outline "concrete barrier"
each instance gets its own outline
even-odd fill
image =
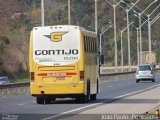
[[[137,67],[138,66],[131,66],[129,70],[129,66],[117,66],[117,68],[115,67],[104,66],[106,65],[100,67],[100,74],[115,74],[119,73],[122,74],[120,73],[124,74],[122,73],[135,72]]]

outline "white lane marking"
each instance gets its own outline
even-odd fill
[[[17,105],[20,106],[27,104],[25,103],[22,103],[20,104]]]
[[[48,120],[58,117],[62,115],[71,113],[77,111],[90,107],[97,105],[101,105],[103,103],[97,103],[93,104],[82,107],[71,110],[61,113],[57,115],[55,115],[42,119],[43,120]]]
[[[158,85],[154,85],[144,89],[137,91],[126,94],[119,96],[115,97],[115,99],[120,98],[121,98],[131,95],[138,93],[143,92],[147,90],[152,89],[152,88],[160,86],[160,84],[156,84]]]
[[[111,88],[113,86],[107,86]]]
[[[60,113],[61,114],[51,116],[43,119],[41,120],[48,120],[58,117],[62,115],[71,113],[77,111],[87,108],[92,107],[98,105],[96,106],[101,105],[105,103],[113,101],[112,100],[121,98],[126,97],[130,95],[134,95],[135,94],[140,93],[147,90],[152,89],[152,88],[160,86],[160,84],[156,84],[158,85],[151,86],[147,88],[133,92],[126,94],[115,97],[111,99],[105,100],[100,103],[96,103],[94,104],[88,105],[78,108],[64,112]]]
[[[93,104],[82,107],[71,110],[61,113],[57,115],[55,115],[42,119],[43,120],[48,120],[58,117],[62,115],[71,113],[77,111],[90,107],[97,105],[101,105],[103,103],[97,103]]]

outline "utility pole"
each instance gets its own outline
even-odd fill
[[[130,22],[132,23],[128,23],[128,26],[124,28],[121,32],[121,66],[123,67],[124,61],[122,60],[124,60],[123,57],[123,36],[122,38],[123,33],[130,25],[134,23],[135,22]],[[122,72],[123,70],[123,69],[122,67]]]
[[[113,13],[114,17],[113,15],[114,19],[113,17],[114,21],[114,26],[113,24],[114,30],[114,52],[115,50],[114,61],[115,71],[117,72],[118,63],[117,58],[117,41],[116,37],[117,39],[117,34],[116,21],[116,7],[123,1],[121,0],[116,4],[112,4],[114,5],[110,4],[107,0],[104,1],[108,2],[113,8]]]
[[[68,0],[68,24],[71,25],[71,9],[70,4],[70,0]]]
[[[160,3],[152,12],[151,14],[147,15],[148,17],[148,32],[149,46],[149,59],[151,59],[151,51],[152,53],[151,49],[152,51],[151,46],[151,25],[150,16],[160,7]]]
[[[111,25],[105,29],[100,35],[100,47],[99,45],[100,50],[100,54],[102,54],[102,36],[108,29],[112,27],[112,25]]]
[[[114,39],[115,53],[115,69],[117,73],[117,64],[118,66],[117,57],[117,43],[116,36],[117,38],[116,33],[116,5],[113,5],[114,13]]]
[[[44,0],[41,0],[41,26],[44,26]]]
[[[130,54],[131,56],[130,49],[130,34],[129,21],[129,11],[140,1],[138,0],[130,7],[130,8],[126,10],[127,14],[127,31],[128,35],[127,33],[128,37],[128,59],[129,71],[131,71],[131,59]]]
[[[95,0],[95,30],[96,36],[98,32],[97,27],[97,0]]]
[[[140,61],[139,57],[140,58],[139,45],[139,28],[135,28],[137,29],[137,65],[141,64],[140,63],[139,59]]]
[[[158,1],[156,0],[153,1],[147,6],[145,10],[144,10],[140,13],[139,14],[139,30],[140,36],[139,34],[140,40],[139,38],[140,44],[140,64],[142,64],[143,63],[142,58],[142,39],[141,26],[141,16],[150,6],[156,2]]]

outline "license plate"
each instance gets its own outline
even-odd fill
[[[57,77],[56,80],[65,80],[65,77]]]
[[[144,75],[148,74],[148,72],[143,72],[143,76]]]

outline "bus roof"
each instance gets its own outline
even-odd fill
[[[56,28],[66,28],[66,27],[70,28],[71,27],[78,28],[84,33],[82,34],[89,35],[96,37],[96,36],[95,32],[91,31],[88,30],[83,27],[78,26],[74,25],[55,25],[53,26],[44,26],[34,27],[33,29],[45,27]]]

